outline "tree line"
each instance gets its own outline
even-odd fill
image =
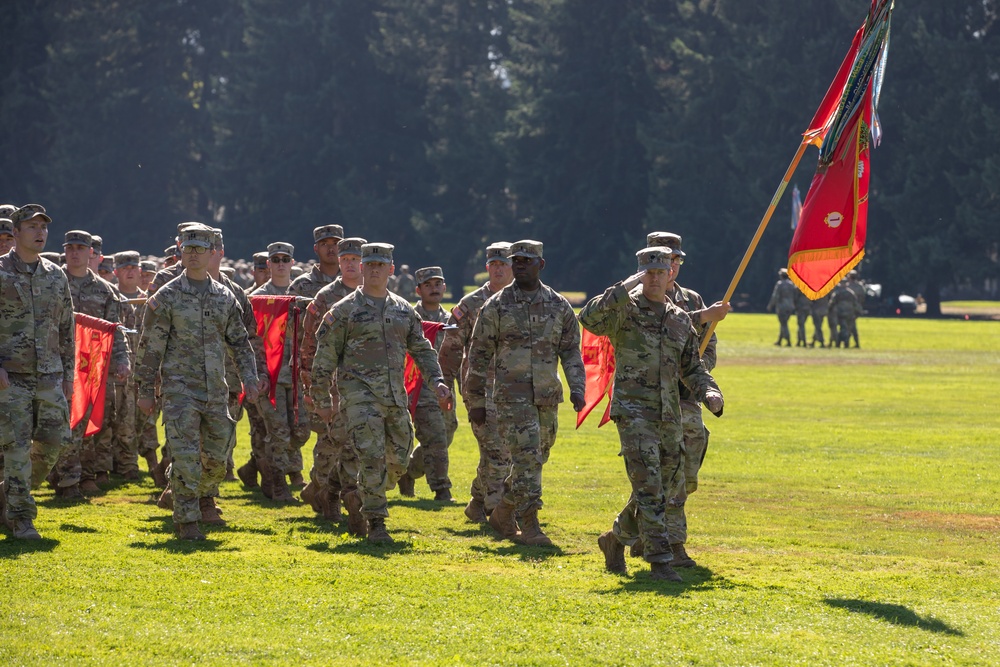
[[[157,252],[171,242],[175,223],[192,218],[224,227],[229,255],[247,257],[273,239],[291,241],[303,259],[311,255],[311,228],[335,221],[351,234],[396,244],[398,263],[442,265],[454,289],[482,270],[485,242],[534,238],[544,242],[548,261],[543,278],[557,288],[595,293],[634,270],[634,254],[650,230],[682,233],[689,258],[680,279],[710,299],[721,297],[810,119],[868,8],[868,0],[614,0],[172,0],[6,0],[0,7],[0,200],[44,203],[56,220],[58,232],[78,227],[104,234],[106,248]],[[900,0],[897,5],[880,112],[885,140],[873,154],[869,239],[862,277],[883,284],[887,294],[923,292],[933,313],[943,293],[997,297],[1000,194],[1000,86],[996,0]],[[790,243],[789,202],[784,202],[738,289],[748,307],[763,305]],[[793,180],[804,192],[811,178],[816,154],[809,153]]]

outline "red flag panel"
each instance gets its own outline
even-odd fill
[[[73,394],[71,408],[70,427],[75,428],[86,415],[88,408],[92,408],[84,435],[89,436],[99,433],[103,422],[108,374],[115,330],[118,325],[101,319],[77,313],[75,331],[76,357]]]

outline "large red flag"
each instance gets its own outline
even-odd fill
[[[588,415],[601,401],[605,396],[609,396],[613,390],[613,380],[615,367],[614,349],[607,336],[597,336],[584,328],[582,331],[581,348],[586,375],[585,400],[585,407],[577,415],[577,428],[579,428]],[[610,399],[598,427],[602,426],[609,421]]]
[[[257,333],[264,342],[264,348],[270,382],[269,401],[276,406],[277,381],[281,368],[289,316],[293,314],[292,307],[297,297],[293,296],[258,296],[249,296],[257,323]],[[293,368],[293,378],[298,376]],[[292,359],[298,359],[296,354]],[[294,336],[296,343],[298,336]]]
[[[412,417],[414,414],[423,384],[422,375],[411,356],[407,352],[405,360],[404,383],[408,398],[408,408]],[[424,321],[422,325],[424,335],[430,342],[435,347],[438,333],[445,327],[445,323]]]
[[[873,0],[867,20],[855,35],[852,45],[824,99],[803,136],[803,142],[821,147],[819,165],[805,199],[789,252],[789,277],[809,298],[816,299],[828,293],[863,257],[866,237],[870,147],[878,141],[878,122],[875,110],[887,51],[892,0]]]
[[[92,408],[84,435],[88,437],[99,432],[102,426],[104,414],[107,382],[115,329],[120,325],[80,313],[75,313],[75,337],[76,351],[74,385],[69,426],[74,429],[86,415],[88,408]]]

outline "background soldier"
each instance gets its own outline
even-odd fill
[[[384,522],[388,516],[386,493],[405,471],[412,446],[413,433],[408,411],[404,380],[405,353],[409,353],[444,405],[451,406],[451,393],[443,381],[435,352],[423,334],[421,321],[407,301],[387,291],[387,280],[392,271],[392,245],[371,242],[363,246],[363,286],[339,302],[325,314],[317,334],[317,348],[312,370],[312,397],[320,417],[329,422],[333,413],[330,396],[331,382],[335,371],[340,393],[340,408],[345,414],[352,445],[360,458],[359,491],[347,495],[345,501],[349,514],[349,527],[356,535],[366,530],[358,523],[359,513],[367,520],[368,540],[374,543],[392,543]]]
[[[413,420],[416,436],[418,443],[411,455],[408,470],[398,481],[401,495],[414,497],[414,480],[426,474],[429,487],[434,492],[436,502],[454,502],[450,489],[452,484],[448,475],[449,465],[448,451],[458,425],[453,409],[444,412],[438,403],[433,387],[425,382],[418,398]],[[447,288],[441,267],[426,267],[417,270],[415,277],[417,283],[416,292],[421,301],[415,306],[415,311],[422,321],[446,323],[450,315],[440,305]],[[444,330],[436,336],[435,348],[439,352],[444,339]],[[446,383],[450,389],[454,385]]]
[[[681,466],[667,489],[666,525],[671,539],[671,549],[674,557],[673,566],[692,567],[696,564],[688,555],[685,548],[687,540],[686,499],[698,489],[698,474],[706,456],[710,432],[704,424],[700,401],[678,377],[678,395],[681,409],[683,433],[683,448],[681,452]],[[702,298],[697,292],[680,286],[676,281],[686,256],[682,249],[682,238],[678,234],[655,232],[647,235],[647,246],[660,247],[669,254],[670,264],[667,274],[666,298],[689,315],[697,333],[699,346],[710,322],[723,320],[730,310],[730,303],[717,302],[707,308]],[[717,356],[717,338],[713,332],[701,361],[708,372],[715,368]],[[632,546],[633,555],[641,555],[642,541],[636,541]]]
[[[795,294],[794,301],[797,326],[797,338],[796,347],[808,347],[808,342],[806,331],[807,322],[811,311],[811,300],[798,288]]]
[[[137,359],[138,406],[149,415],[154,408],[154,383],[157,370],[161,372],[165,432],[172,459],[170,484],[173,490],[173,515],[175,530],[181,539],[194,540],[205,539],[197,524],[200,519],[213,524],[225,523],[218,515],[213,498],[225,474],[227,447],[234,424],[227,407],[228,387],[225,381],[225,359],[228,348],[239,368],[247,399],[256,402],[260,389],[254,357],[236,300],[228,290],[210,278],[208,268],[214,236],[211,227],[186,229],[181,242],[185,270],[178,278],[165,285],[148,300]]]
[[[861,313],[861,307],[853,290],[849,288],[848,280],[844,279],[834,289],[831,294],[830,307],[830,314],[835,316],[838,329],[835,339],[835,344],[838,348],[842,346],[846,349],[850,346],[850,340],[852,332],[855,328],[855,320]]]
[[[92,256],[92,236],[85,231],[73,230],[65,233],[63,246],[66,257],[66,270],[75,311],[117,324],[121,323],[121,301],[114,288],[95,274],[89,267]],[[76,497],[76,483],[83,495],[95,495],[101,492],[100,484],[106,483],[113,461],[110,438],[102,431],[95,436],[83,437],[89,418],[89,411],[73,431],[73,444],[59,457],[54,474],[58,492],[65,497]],[[115,396],[114,381],[124,382],[130,373],[128,345],[121,328],[115,328],[112,352],[112,367],[115,373],[109,374],[104,416],[104,424],[109,425],[114,421]]]
[[[469,404],[466,386],[472,332],[480,311],[487,299],[512,282],[511,260],[507,257],[511,243],[499,242],[486,247],[486,267],[490,281],[463,298],[453,310],[447,324],[455,329],[447,330],[438,356],[446,384],[452,388],[456,377],[467,409]],[[478,523],[486,523],[489,515],[500,501],[503,493],[503,483],[510,471],[510,454],[498,433],[496,409],[492,393],[494,367],[489,366],[486,384],[486,418],[482,424],[471,423],[480,454],[476,475],[471,486],[471,498],[464,512],[469,520]]]
[[[15,243],[13,223],[7,216],[13,213],[5,209],[10,205],[4,205],[4,210],[0,210],[0,255],[5,255],[14,247]]]
[[[795,312],[795,296],[797,289],[793,283],[788,279],[787,270],[783,268],[778,271],[779,279],[775,285],[766,310],[776,312],[779,320],[779,337],[775,344],[779,347],[784,339],[788,346],[791,346],[788,322],[790,318]]]
[[[253,274],[254,284],[246,290],[248,294],[258,288],[270,279],[270,270],[268,262],[268,252],[258,252],[253,255]]]
[[[810,302],[810,310],[814,327],[813,337],[809,347],[814,347],[818,341],[821,348],[825,347],[823,328],[823,323],[828,314],[829,309],[830,295],[828,294],[820,298]],[[833,338],[833,331],[831,325],[831,346]]]
[[[850,335],[853,338],[856,348],[860,347],[857,325],[857,318],[861,317],[864,313],[864,308],[865,300],[867,295],[864,283],[860,279],[857,270],[850,270],[847,275],[847,282],[846,286],[855,296],[858,306],[856,310],[856,316],[851,324]]]
[[[672,267],[670,248],[645,248],[637,253],[640,287],[629,289],[632,280],[616,284],[588,303],[580,313],[581,324],[594,334],[608,336],[615,349],[614,393],[610,413],[618,430],[627,473],[632,486],[632,497],[615,521],[613,528],[600,536],[598,543],[605,556],[606,569],[625,574],[624,546],[642,541],[644,558],[652,564],[652,579],[682,580],[669,564],[675,559],[666,518],[668,495],[672,479],[681,474],[683,432],[678,380],[682,380],[698,400],[705,400],[714,412],[722,411],[722,394],[698,358],[699,339],[689,316],[665,297]]]
[[[298,502],[290,492],[286,476],[290,476],[292,485],[302,484],[302,461],[300,451],[309,437],[310,431],[304,401],[295,402],[293,382],[299,382],[298,377],[293,380],[292,365],[292,352],[296,342],[294,336],[294,311],[290,311],[281,365],[278,375],[274,406],[269,400],[258,404],[267,428],[266,446],[266,461],[256,460],[261,473],[270,477],[270,485],[264,485],[264,491],[271,490],[270,499],[279,502]],[[288,296],[291,283],[291,265],[293,261],[294,245],[283,242],[275,242],[268,245],[268,262],[271,279],[251,292],[250,296]]]
[[[138,443],[136,435],[136,404],[134,383],[131,374],[123,383],[115,382],[115,413],[112,428],[113,437],[112,441],[113,469],[126,480],[135,481],[139,479],[138,468]],[[129,300],[145,298],[146,294],[139,289],[140,269],[139,253],[135,251],[126,251],[115,254],[113,259],[118,291],[123,300],[120,305],[121,319],[129,345],[129,355],[130,369],[134,369],[138,338],[138,318],[143,309],[142,305],[129,303]],[[154,461],[152,471],[155,467],[155,450],[153,454]]]
[[[487,382],[490,366],[495,363],[495,376],[492,386],[500,433],[511,455],[512,464],[502,500],[489,516],[489,523],[505,538],[531,545],[544,546],[553,544],[539,526],[538,512],[542,505],[541,472],[556,437],[558,404],[564,399],[557,366],[560,361],[569,386],[574,409],[578,412],[584,408],[585,376],[580,347],[580,334],[574,311],[566,299],[538,279],[544,264],[542,243],[524,239],[510,246],[514,282],[485,302],[474,328],[470,350],[470,365],[466,383],[471,421],[477,425],[485,424]],[[513,516],[516,511],[520,517],[520,532]]]
[[[336,377],[331,383],[331,397],[332,417],[327,421],[320,418],[310,397],[307,397],[314,423],[313,429],[319,428],[313,454],[313,466],[310,472],[310,482],[302,492],[302,499],[326,519],[339,522],[341,517],[341,499],[357,489],[358,457],[349,440],[345,418],[339,407],[339,396]],[[316,332],[323,317],[333,305],[356,290],[362,283],[361,261],[363,246],[368,242],[360,236],[341,240],[338,244],[340,275],[330,284],[319,290],[306,310],[303,319],[303,340],[300,352],[302,381],[307,393],[311,387],[311,374],[316,348]]]
[[[0,483],[0,521],[19,539],[41,539],[33,524],[38,512],[30,491],[39,486],[63,449],[70,444],[68,399],[72,393],[75,359],[75,326],[72,300],[66,276],[58,266],[38,256],[44,249],[51,220],[40,205],[29,204],[10,214],[17,248],[0,257],[0,448],[5,458],[3,479]]]
[[[139,289],[144,293],[146,293],[150,283],[157,272],[157,265],[155,261],[151,260],[142,260],[140,263],[140,279],[138,285]]]
[[[401,265],[399,274],[395,276],[394,287],[394,292],[405,300],[409,301],[414,298],[416,282],[413,276],[410,274],[408,264]]]

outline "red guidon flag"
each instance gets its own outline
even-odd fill
[[[820,155],[817,170],[805,199],[789,252],[788,270],[790,279],[812,300],[825,296],[863,257],[866,238],[871,146],[879,144],[880,130],[876,110],[887,52],[892,0],[873,0],[868,17],[856,34],[851,47],[825,97],[803,136],[803,143],[820,146]]]
[[[421,373],[411,356],[407,353],[405,360],[404,383],[407,394],[409,411],[412,417],[415,411],[423,383]],[[439,332],[445,327],[445,323],[424,321],[422,324],[424,336],[430,341],[432,347],[436,345],[436,340]]]
[[[588,415],[606,396],[610,397],[613,387],[613,380],[615,369],[614,349],[608,337],[596,335],[584,328],[582,331],[581,348],[586,375],[585,400],[585,406],[577,415],[577,428],[579,428]],[[605,425],[610,419],[610,399],[598,427]]]
[[[289,316],[294,315],[292,307],[298,297],[292,296],[249,296],[257,323],[257,334],[263,341],[268,373],[270,382],[269,399],[272,405],[276,406],[276,398],[277,382],[282,363]]]
[[[120,325],[83,314],[77,313],[75,317],[75,338],[76,350],[74,384],[71,408],[70,427],[75,428],[85,417],[90,407],[90,417],[85,430],[85,436],[90,436],[99,432],[102,426],[104,414],[107,382],[115,329]]]

